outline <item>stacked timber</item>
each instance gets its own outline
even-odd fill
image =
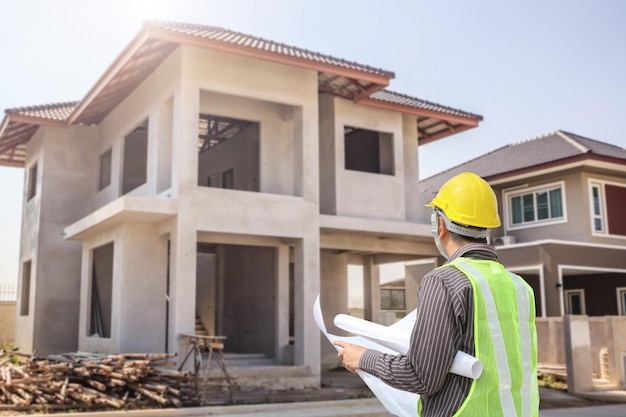
[[[78,408],[83,409],[109,408],[120,409],[157,406],[166,407],[177,407],[193,405],[196,398],[191,376],[185,372],[165,369],[169,366],[175,366],[175,362],[169,361],[176,354],[132,354],[104,355],[79,352],[45,357],[38,357],[17,352],[0,350],[0,410],[13,410],[32,411],[40,409],[48,410]]]

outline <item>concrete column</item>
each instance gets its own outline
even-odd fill
[[[565,352],[568,382],[568,392],[573,394],[592,391],[593,389],[591,352],[590,343],[590,333],[589,329],[588,316],[580,315],[565,315],[563,318],[565,345]]]
[[[419,182],[418,147],[417,118],[414,116],[404,114],[402,119],[403,125],[402,150],[404,166],[404,180],[405,196],[404,194],[406,219],[407,221],[426,222],[429,214],[429,209],[425,208],[420,197]]]
[[[289,326],[289,266],[290,258],[288,245],[282,245],[277,248],[277,259],[276,266],[277,270],[276,277],[276,308],[275,353],[275,360],[280,364],[288,364]]]
[[[172,161],[172,198],[177,198],[181,190],[187,187],[196,187],[198,179],[198,148],[197,144],[198,130],[199,100],[199,87],[183,78],[180,86],[176,91],[174,96],[173,117],[173,138]]]
[[[297,174],[295,179],[297,184],[301,182],[301,190],[300,185],[296,185],[296,194],[301,195],[306,200],[312,202],[319,202],[319,134],[317,97],[317,81],[315,84],[314,99],[311,105],[306,105],[301,108],[301,111],[295,111],[294,123],[302,125],[301,131],[296,125],[295,134],[297,135],[296,140],[295,149],[298,153],[295,159],[297,165],[301,160],[301,166],[295,168],[301,170],[301,174]]]
[[[324,316],[326,328],[331,334],[344,335],[347,333],[333,325],[334,317],[338,314],[348,312],[348,297],[347,254],[334,254],[332,251],[321,251],[320,260],[321,272],[320,281],[320,303]],[[322,368],[327,369],[332,368],[338,365],[337,352],[335,348],[331,345],[325,337],[321,337],[321,354]]]
[[[295,340],[294,365],[300,365],[309,366],[312,373],[319,375],[320,371],[320,332],[313,318],[313,306],[320,289],[319,262],[319,238],[314,234],[296,242],[294,249],[294,314]]]
[[[195,330],[195,303],[188,301],[196,299],[196,231],[184,221],[188,216],[181,212],[171,233],[170,254],[170,274],[168,347],[170,352],[179,352],[178,360],[180,365],[187,347],[180,339],[181,334],[193,334]],[[194,362],[187,360],[187,370]]]
[[[121,272],[121,278],[118,282],[119,292],[119,310],[113,313],[120,316],[113,318],[119,327],[119,346],[121,352],[140,352],[154,353],[163,352],[165,348],[166,304],[167,242],[157,232],[156,225],[149,223],[130,223],[124,225],[119,243],[121,256],[118,260]]]
[[[409,265],[405,265],[405,295],[406,309],[407,313],[413,311],[417,306],[417,295],[419,287],[425,275],[437,266],[436,261],[420,261]]]
[[[364,319],[378,323],[380,321],[380,270],[378,265],[374,263],[374,256],[365,256],[363,261],[364,299]]]

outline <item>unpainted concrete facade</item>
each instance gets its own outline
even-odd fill
[[[418,191],[417,117],[385,109],[368,107],[318,90],[318,71],[189,45],[181,44],[97,125],[60,127],[42,126],[28,144],[21,251],[22,287],[30,289],[27,295],[19,298],[15,342],[25,351],[37,350],[41,354],[78,350],[107,353],[128,352],[185,352],[180,335],[193,334],[196,316],[210,333],[227,336],[226,350],[237,353],[262,353],[279,364],[305,366],[318,376],[322,366],[335,366],[336,358],[333,348],[322,342],[311,313],[318,293],[327,317],[347,312],[347,268],[350,263],[365,266],[366,318],[379,320],[379,264],[435,257],[426,208]],[[374,165],[384,164],[390,173],[364,172],[346,169],[346,129],[366,129],[377,147]],[[207,150],[199,150],[199,114],[244,121],[250,126]],[[29,198],[29,172],[36,172],[36,192]]]

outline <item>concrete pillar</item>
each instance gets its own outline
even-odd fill
[[[430,211],[424,205],[420,198],[419,183],[418,149],[417,118],[414,116],[404,114],[402,119],[403,133],[403,138],[402,148],[404,171],[405,204],[406,220],[413,222],[426,222]]]
[[[405,295],[406,309],[407,313],[413,311],[417,306],[417,295],[419,287],[425,275],[437,266],[435,260],[430,261],[421,261],[410,264],[405,264]]]
[[[626,376],[624,372],[622,352],[620,348],[619,338],[623,337],[621,332],[619,322],[624,318],[616,316],[607,316],[606,318],[607,333],[607,340],[609,373],[610,383],[624,388],[626,385]]]
[[[294,325],[295,337],[294,364],[308,366],[313,374],[320,374],[320,332],[313,318],[313,306],[320,289],[319,258],[319,239],[314,234],[296,242],[294,249]]]
[[[119,308],[114,314],[114,320],[119,328],[119,352],[156,353],[163,352],[165,348],[166,304],[167,242],[157,232],[156,225],[149,223],[130,223],[125,225],[119,243],[121,249],[115,252],[122,254],[118,260],[121,275],[118,284]]]
[[[364,303],[364,318],[367,320],[378,323],[380,322],[380,270],[378,265],[374,263],[374,256],[365,256],[363,259]]]
[[[337,254],[326,250],[321,252],[320,259],[321,272],[320,283],[320,303],[324,316],[326,328],[330,333],[338,335],[344,335],[347,333],[335,326],[333,322],[335,315],[348,312],[348,281],[347,272],[348,268],[347,257],[347,253]],[[335,348],[331,345],[325,337],[322,337],[321,344],[321,353],[322,369],[329,369],[338,365],[337,352]]]
[[[173,116],[173,138],[172,161],[172,190],[171,194],[172,198],[177,198],[181,190],[188,187],[196,187],[198,179],[198,148],[196,139],[198,135],[199,95],[199,87],[189,81],[183,80],[174,95]]]
[[[193,334],[195,330],[195,303],[188,300],[195,300],[196,282],[196,231],[184,221],[189,217],[180,213],[171,233],[170,256],[169,318],[168,339],[168,352],[179,352],[178,359],[180,365],[187,347],[180,339],[181,334]],[[186,365],[189,370],[193,362],[188,360]]]
[[[589,329],[588,316],[582,315],[565,315],[563,317],[565,348],[568,384],[568,392],[573,394],[592,391],[593,390],[592,367],[592,363],[590,343],[590,333]]]
[[[276,308],[275,349],[275,359],[280,364],[288,364],[289,357],[288,353],[289,339],[289,266],[290,258],[288,245],[282,245],[277,248],[277,259],[276,266],[277,270],[276,277]]]

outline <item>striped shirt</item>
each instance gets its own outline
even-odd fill
[[[411,336],[410,347],[406,355],[391,355],[368,349],[362,357],[359,364],[360,369],[377,377],[389,385],[399,389],[416,393],[421,395],[423,417],[450,417],[457,411],[469,393],[472,381],[471,379],[448,373],[456,352],[460,350],[472,355],[474,354],[473,295],[470,281],[463,273],[454,268],[445,268],[432,271],[425,275],[419,288],[418,293],[416,322]],[[494,247],[486,244],[472,243],[461,248],[455,252],[448,262],[460,257],[482,260],[498,260]]]

